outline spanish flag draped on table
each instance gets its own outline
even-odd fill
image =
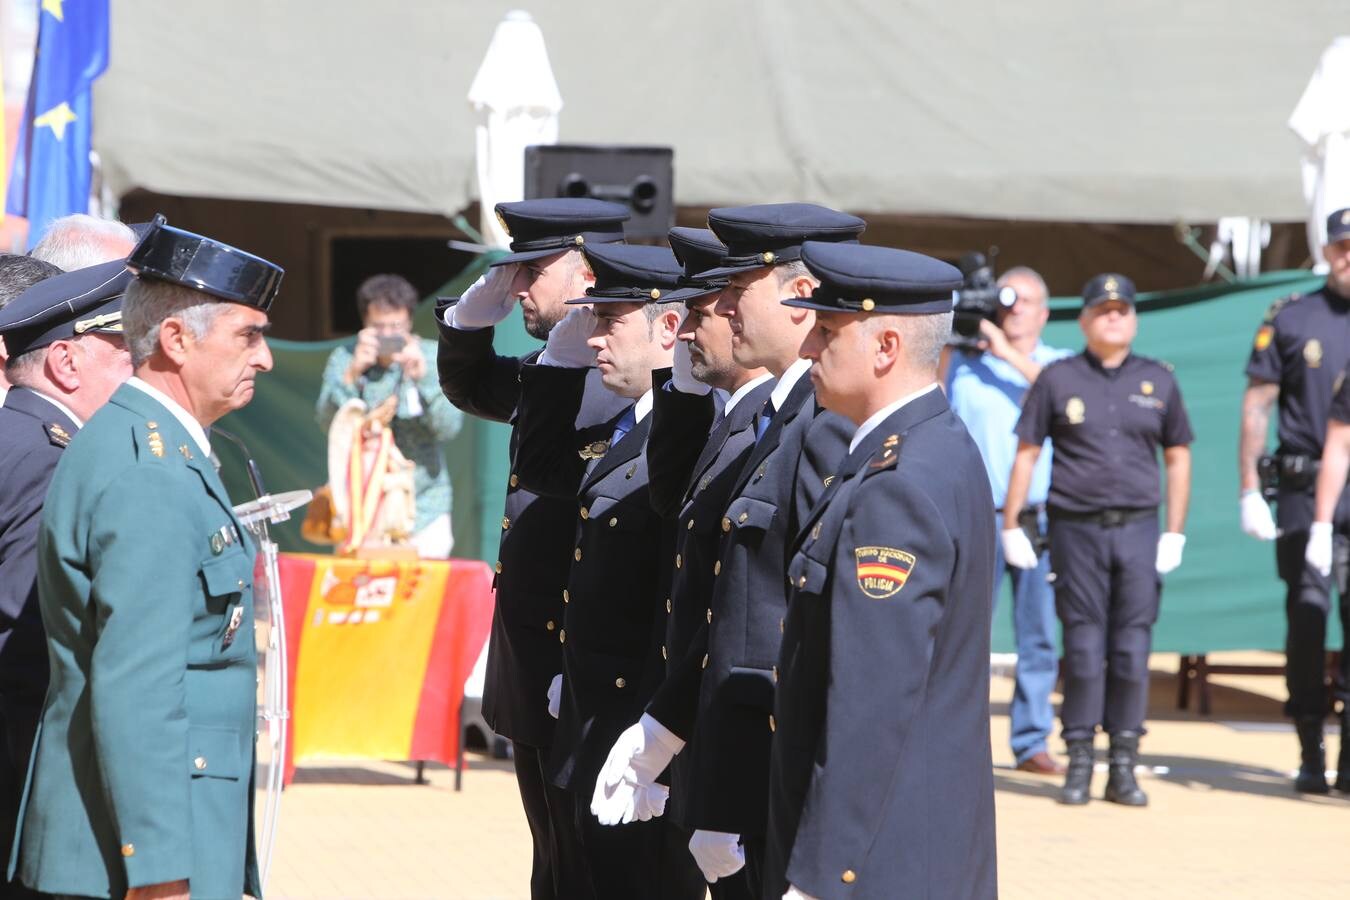
[[[483,562],[464,560],[377,561],[302,554],[282,554],[279,569],[285,610],[292,725],[286,781],[299,763],[318,758],[425,760],[454,764],[458,751],[458,725],[464,685],[488,635],[492,612],[491,572]]]

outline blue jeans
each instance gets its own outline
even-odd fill
[[[999,541],[996,545],[994,607],[997,608],[1002,586],[1001,573],[1005,572],[1012,578],[1014,635],[1018,656],[1015,677],[1015,693],[1010,707],[1011,749],[1018,764],[1047,749],[1047,740],[1053,728],[1054,715],[1050,697],[1058,677],[1057,624],[1053,590],[1048,580],[1050,569],[1049,554],[1041,553],[1036,569],[1024,570],[1006,566]]]

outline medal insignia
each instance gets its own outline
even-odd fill
[[[1084,402],[1080,397],[1074,396],[1067,401],[1065,408],[1065,414],[1070,424],[1081,424],[1085,419],[1085,406]]]
[[[580,458],[584,460],[589,460],[600,459],[608,452],[609,446],[609,441],[596,441],[588,444],[579,451]]]
[[[70,434],[58,423],[50,423],[47,429],[50,439],[53,444],[64,448],[69,445],[72,438]]]
[[[826,487],[830,486],[837,476],[834,475],[829,475],[823,479],[823,485]]]
[[[1273,326],[1268,325],[1264,325],[1257,330],[1254,342],[1254,348],[1258,351],[1262,351],[1269,347],[1273,340],[1274,332]]]
[[[1141,382],[1140,389],[1141,393],[1146,396],[1152,395],[1154,391],[1154,384],[1150,381],[1145,380]]]
[[[242,622],[243,614],[243,606],[240,604],[235,606],[232,611],[229,623],[222,639],[222,649],[228,648],[233,642],[237,632]]]
[[[865,595],[874,599],[884,599],[895,595],[903,588],[916,563],[916,558],[911,554],[894,548],[873,546],[855,548],[857,583]]]
[[[1309,368],[1316,368],[1320,367],[1323,356],[1323,351],[1319,340],[1315,338],[1311,338],[1305,344],[1303,350],[1303,357],[1306,363]]]

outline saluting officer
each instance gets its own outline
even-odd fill
[[[939,356],[951,333],[951,293],[962,284],[958,269],[923,255],[880,247],[806,243],[802,258],[821,283],[811,297],[783,300],[788,307],[815,310],[815,325],[802,345],[820,404],[854,424],[847,456],[793,540],[786,574],[792,589],[778,663],[765,898],[991,898],[997,895],[993,787],[987,680],[995,544],[993,500],[980,452],[937,385]]]
[[[542,495],[572,500],[575,542],[557,634],[563,664],[551,692],[557,697],[558,723],[547,772],[573,799],[578,830],[596,898],[701,898],[705,888],[679,830],[666,820],[650,821],[665,806],[666,788],[656,786],[635,796],[635,810],[613,828],[598,822],[589,810],[596,779],[612,744],[625,727],[639,718],[663,672],[658,647],[669,577],[663,566],[673,544],[672,523],[651,508],[646,452],[653,404],[652,370],[671,365],[681,305],[666,298],[680,286],[681,268],[668,248],[612,244],[589,246],[583,251],[596,280],[585,296],[568,302],[580,307],[554,328],[537,362],[523,366],[516,468],[523,486]],[[627,402],[620,414],[598,427],[578,426],[590,365],[595,364],[606,388]]]
[[[570,795],[552,786],[544,770],[554,736],[554,720],[539,701],[562,664],[556,630],[563,617],[563,594],[572,560],[572,531],[576,513],[574,500],[540,497],[524,489],[514,471],[509,475],[494,584],[496,603],[490,636],[483,703],[484,718],[495,732],[512,741],[516,778],[533,843],[532,900],[584,897],[590,888],[577,840]],[[441,386],[450,402],[466,412],[492,421],[516,423],[522,365],[537,358],[539,350],[521,357],[497,355],[493,347],[495,327],[519,304],[527,332],[542,342],[568,310],[563,302],[581,296],[593,280],[580,255],[583,247],[622,241],[628,210],[621,205],[589,199],[536,199],[496,205],[497,215],[512,238],[511,253],[502,258],[457,301],[438,306],[439,346],[437,363]],[[603,388],[598,370],[587,375],[582,421],[606,421],[622,408],[623,400]],[[520,437],[513,426],[509,447],[513,460]]]
[[[678,826],[693,830],[688,808],[695,777],[686,745],[695,738],[694,727],[707,644],[708,610],[720,540],[730,525],[723,519],[731,486],[754,446],[755,422],[774,382],[765,368],[745,368],[734,361],[729,323],[713,310],[727,279],[698,280],[696,274],[719,264],[727,250],[710,230],[678,227],[669,232],[670,246],[685,268],[684,287],[668,296],[683,301],[687,310],[679,330],[673,370],[654,372],[654,405],[647,453],[650,496],[657,513],[675,519],[675,553],[681,557],[665,601],[666,623],[661,655],[666,665],[665,678],[639,721],[619,735],[599,776],[590,809],[604,824],[620,821],[644,782],[649,783],[670,764],[670,799],[666,814]],[[743,873],[704,870],[714,900],[735,900],[752,896]],[[729,863],[739,868],[744,859],[738,856]]]
[[[1328,413],[1350,360],[1350,208],[1333,212],[1327,221],[1328,244],[1322,250],[1330,268],[1325,286],[1311,293],[1283,298],[1271,307],[1257,331],[1246,371],[1249,380],[1243,401],[1240,447],[1241,519],[1244,532],[1260,540],[1274,540],[1278,574],[1285,583],[1287,715],[1294,719],[1301,747],[1301,763],[1294,787],[1300,792],[1327,793],[1323,724],[1328,707],[1325,677],[1325,640],[1333,578],[1346,622],[1346,562],[1350,549],[1350,493],[1346,493],[1344,470],[1337,485],[1319,483],[1317,468],[1329,426]],[[1275,520],[1262,494],[1259,469],[1265,452],[1270,411],[1279,399],[1278,449],[1264,464],[1278,483]],[[1350,655],[1342,655],[1341,696],[1350,673]],[[1314,522],[1314,490],[1318,492],[1320,514]],[[1305,564],[1305,554],[1319,565]],[[1350,759],[1342,749],[1343,766]]]
[[[1070,761],[1060,801],[1074,805],[1088,803],[1093,761],[1093,741],[1098,725],[1110,734],[1110,767],[1105,799],[1130,806],[1146,806],[1147,798],[1133,777],[1148,699],[1148,660],[1163,576],[1180,565],[1185,540],[1183,530],[1189,496],[1191,427],[1171,367],[1130,351],[1137,331],[1134,284],[1121,274],[1095,276],[1085,285],[1079,322],[1088,343],[1083,353],[1048,364],[1027,394],[1016,430],[1019,440],[1004,509],[1003,550],[1010,565],[1034,568],[1037,555],[1018,523],[1037,459],[1048,436],[1054,451],[1048,501],[1050,553],[1065,652],[1064,691],[1061,718]],[[1159,535],[1159,447],[1167,469],[1166,531]]]
[[[122,336],[121,312],[124,289],[132,277],[121,260],[56,276],[29,289],[0,312],[0,335],[13,352],[7,367],[14,384],[0,413],[0,458],[6,462],[0,473],[0,843],[11,847],[32,744],[49,681],[47,649],[37,599],[38,535],[41,512],[51,477],[63,451],[80,427],[133,371]],[[33,896],[20,884],[9,884],[0,893],[4,897]]]
[[[86,424],[61,456],[44,507],[39,543],[39,599],[52,669],[11,863],[27,886],[47,893],[93,897],[225,898],[260,894],[252,822],[256,704],[253,578],[256,553],[211,462],[207,426],[253,399],[255,375],[272,367],[265,336],[269,309],[283,278],[280,267],[226,245],[165,225],[160,220],[149,229],[126,263],[138,276],[126,289],[122,322],[135,373]]]

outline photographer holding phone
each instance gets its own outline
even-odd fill
[[[435,343],[412,334],[412,319],[419,299],[416,289],[402,276],[381,273],[365,280],[357,290],[356,300],[363,326],[353,345],[344,345],[334,349],[327,362],[315,415],[321,428],[328,429],[338,409],[350,399],[361,399],[372,411],[383,404],[394,408],[391,424],[396,448],[415,465],[416,520],[413,542],[423,558],[448,558],[454,543],[450,517],[452,494],[443,445],[458,434],[464,416],[442,395],[434,368],[427,363],[435,357]]]

